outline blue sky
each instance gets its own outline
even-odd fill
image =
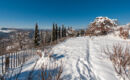
[[[27,28],[34,28],[36,22],[38,22],[40,28],[51,28],[51,27],[53,23],[58,23],[59,25],[64,24],[67,26],[72,26],[75,28],[86,28],[89,23],[94,20],[95,17],[100,16],[105,16],[118,19],[120,24],[125,24],[129,22],[130,22],[130,1],[128,0],[0,0],[0,26],[4,27],[8,27]]]

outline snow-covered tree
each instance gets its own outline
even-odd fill
[[[115,28],[118,24],[117,21],[118,23],[117,19],[111,19],[107,17],[96,17],[96,19],[90,24],[87,32],[93,34],[107,34],[110,30],[114,29],[114,26]]]

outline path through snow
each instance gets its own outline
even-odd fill
[[[102,54],[102,48],[105,48],[107,44],[110,48],[115,42],[123,42],[120,40],[116,40],[103,37],[98,37],[93,38],[85,37],[78,37],[76,38],[71,38],[67,40],[66,41],[59,44],[52,48],[53,56],[53,58],[60,62],[62,60],[64,65],[63,66],[63,71],[62,76],[61,76],[63,80],[119,80],[119,79],[116,74],[113,67],[111,62],[106,56],[103,52]],[[41,67],[42,64],[48,61],[46,60],[48,59],[40,58],[39,59],[36,66],[35,71],[33,74],[35,76]],[[28,72],[32,67],[30,69],[26,69],[30,67],[24,68],[23,72]],[[34,66],[34,63],[33,64]]]
[[[104,43],[104,48],[106,44],[103,41],[102,43],[102,39],[96,40],[98,39],[94,39],[87,37],[78,37],[76,38],[72,38],[68,40],[63,43],[58,45],[53,48],[53,52],[58,55],[65,55],[62,58],[64,62],[64,66],[63,77],[64,80],[108,80],[112,79],[113,80],[117,80],[114,70],[110,61],[103,56],[101,50],[102,49],[101,47]],[[111,42],[110,43],[111,45]]]
[[[64,63],[65,67],[64,65],[64,70],[63,74],[65,74],[63,78],[64,79],[66,79],[71,80],[69,79],[76,80],[94,80],[95,78],[94,74],[91,69],[91,66],[89,60],[89,39],[84,37],[80,38],[74,38],[70,39],[63,43],[59,45],[54,48],[53,47],[54,53],[58,53],[60,56],[61,54],[64,55],[65,58],[63,59]]]

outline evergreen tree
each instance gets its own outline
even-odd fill
[[[61,37],[61,30],[59,26],[59,30],[57,31],[59,31],[58,36],[59,34],[59,40]]]
[[[55,41],[55,31],[56,33],[55,28],[55,24],[53,24],[52,36],[52,41]]]
[[[40,45],[40,37],[38,28],[38,24],[37,23],[35,27],[34,40],[34,46],[37,47]]]
[[[55,37],[57,41],[58,37],[58,25],[56,23],[56,28],[55,33],[56,37]]]
[[[62,25],[62,37],[64,37],[64,25]]]
[[[67,33],[66,28],[66,26],[64,29],[64,37],[66,37],[66,31]]]

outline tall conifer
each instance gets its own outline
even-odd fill
[[[56,41],[58,38],[58,25],[56,23],[56,28],[55,32],[56,31],[55,33],[56,37]]]
[[[62,37],[64,37],[64,25],[62,25]]]
[[[40,37],[38,28],[38,24],[36,23],[35,27],[34,40],[34,46],[37,47],[40,45]]]
[[[58,35],[59,33],[59,40],[61,37],[61,31],[60,26],[58,30],[59,31]]]
[[[52,36],[52,41],[55,41],[55,24],[53,24]]]

